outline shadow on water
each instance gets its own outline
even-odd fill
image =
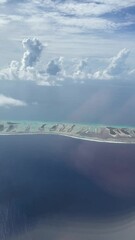
[[[1,136],[0,139],[0,239],[7,239],[14,234],[24,231],[35,226],[41,221],[50,221],[50,219],[56,219],[62,216],[66,219],[79,218],[96,219],[101,220],[113,217],[119,217],[127,213],[134,211],[135,203],[135,167],[134,160],[135,152],[134,145],[111,144],[86,142],[80,140],[57,136],[36,136]]]

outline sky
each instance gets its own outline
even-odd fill
[[[74,120],[73,116],[76,111],[77,113],[79,108],[86,108],[85,112],[95,114],[95,118],[89,118],[83,112],[75,120],[82,121],[89,121],[106,122],[106,115],[110,115],[110,107],[117,108],[119,113],[127,104],[129,109],[123,112],[127,112],[134,117],[128,122],[134,123],[135,117],[132,111],[135,101],[132,90],[135,86],[134,82],[135,74],[135,65],[134,61],[135,51],[134,38],[135,40],[135,0],[70,0],[0,0],[0,95],[0,103],[1,119],[10,118],[36,119],[63,120]],[[119,123],[125,115],[121,114],[121,117],[114,117],[110,122]],[[116,103],[117,95],[119,91],[119,97]],[[99,116],[100,110],[104,116]],[[123,122],[123,124],[127,124],[127,120]],[[62,113],[65,108],[65,115]],[[67,95],[72,97],[66,98]],[[110,90],[111,94],[107,94]],[[100,94],[103,96],[101,100]]]

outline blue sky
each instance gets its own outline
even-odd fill
[[[110,58],[115,57],[124,48],[129,49],[131,52],[126,60],[129,64],[130,71],[134,69],[134,59],[135,49],[134,45],[135,25],[135,0],[122,1],[114,0],[85,1],[67,0],[69,1],[37,0],[33,1],[23,0],[18,1],[0,0],[0,26],[1,34],[0,39],[1,45],[0,49],[1,55],[0,66],[2,70],[8,67],[12,61],[12,60],[19,61],[23,58],[23,52],[28,49],[23,49],[22,44],[23,39],[32,38],[30,39],[36,38],[45,46],[40,57],[40,63],[38,63],[38,67],[44,71],[47,64],[51,59],[63,57],[64,69],[68,63],[70,68],[74,63],[75,66],[75,59],[77,59],[76,64],[83,59],[87,58],[88,60],[89,73],[93,73],[103,68],[103,71],[109,64]],[[70,74],[70,70],[68,74],[68,77]]]
[[[0,0],[0,52],[1,56],[0,61],[0,88],[3,89],[3,84],[10,81],[9,86],[14,86],[14,94],[11,94],[10,87],[7,88],[5,92],[0,91],[0,108],[5,107],[23,107],[27,108],[28,104],[25,94],[22,99],[16,98],[16,91],[20,83],[27,87],[27,82],[40,88],[51,87],[56,87],[72,85],[74,88],[78,85],[90,85],[94,83],[98,86],[104,81],[108,84],[114,84],[118,83],[122,86],[126,81],[129,86],[134,84],[135,72],[135,65],[134,61],[135,53],[135,46],[134,42],[135,36],[135,0],[122,1],[118,0],[77,0],[35,0],[31,1],[25,0]],[[32,104],[38,104],[36,98]]]

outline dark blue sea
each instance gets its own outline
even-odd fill
[[[59,136],[48,135],[26,135],[21,136],[0,136],[0,240],[102,240],[135,240],[135,145],[125,144],[120,144],[102,143],[86,141]]]

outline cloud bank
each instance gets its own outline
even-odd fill
[[[130,69],[127,64],[127,60],[130,53],[130,51],[125,48],[118,52],[115,56],[108,60],[108,65],[105,69],[97,70],[90,70],[91,63],[92,59],[88,60],[88,58],[78,60],[78,63],[73,63],[72,59],[68,63],[68,68],[66,64],[63,57],[60,57],[52,59],[41,69],[39,71],[37,64],[39,62],[41,55],[43,51],[43,45],[39,39],[33,38],[32,39],[28,38],[23,40],[22,42],[24,53],[20,62],[14,60],[10,63],[9,67],[0,71],[0,80],[14,80],[33,81],[39,85],[61,85],[70,83],[79,83],[83,84],[87,83],[91,80],[108,80],[117,79],[121,80],[132,79],[135,74],[135,69]]]
[[[25,0],[0,0],[0,27],[1,33],[0,40],[1,44],[0,46],[1,58],[0,65],[6,65],[7,61],[11,61],[11,55],[15,53],[15,59],[19,59],[21,52],[19,49],[18,43],[22,37],[27,37],[23,42],[22,41],[24,53],[19,63],[19,67],[17,62],[13,62],[13,70],[12,67],[7,75],[7,69],[0,75],[7,78],[13,79],[13,75],[18,76],[18,79],[41,79],[41,81],[51,75],[55,77],[55,70],[57,76],[61,79],[64,77],[58,75],[62,75],[62,67],[59,68],[56,58],[61,56],[73,58],[79,56],[79,58],[85,58],[93,56],[98,58],[111,56],[111,51],[114,51],[114,56],[119,49],[130,48],[135,52],[134,46],[135,24],[134,12],[135,4],[134,0],[125,1],[111,0],[83,0],[37,0],[33,1]],[[43,45],[40,40],[46,41],[51,45],[51,49],[47,50],[45,57],[49,60],[48,67],[46,64],[41,72],[37,71],[36,66],[43,52]],[[86,70],[81,71],[78,77],[79,72],[74,69],[75,73],[73,78],[87,76]],[[100,68],[98,69],[92,70],[92,74],[98,71],[103,69]],[[40,39],[33,39],[32,36],[39,36]],[[53,75],[51,68],[55,69]],[[132,64],[134,60],[131,55]],[[54,53],[54,57],[50,55]],[[92,63],[89,61],[88,65]],[[68,71],[67,75],[70,75]],[[91,74],[89,73],[89,79]],[[32,38],[27,38],[29,36]]]
[[[26,106],[26,103],[20,100],[5,96],[6,95],[0,94],[0,107],[21,107]]]

